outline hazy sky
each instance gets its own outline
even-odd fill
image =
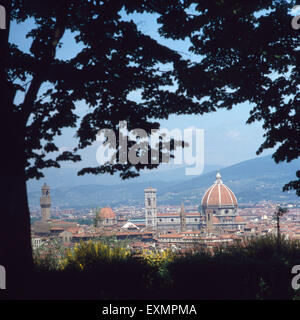
[[[263,130],[260,123],[249,125],[245,124],[251,109],[248,103],[237,106],[232,110],[228,111],[222,110],[201,116],[172,116],[166,121],[161,121],[162,128],[174,129],[175,128],[183,129],[193,126],[200,129],[204,129],[204,141],[205,163],[211,165],[219,165],[223,167],[242,161],[256,157],[255,152],[263,141]],[[183,55],[191,59],[199,59],[188,51],[189,45],[188,41],[178,41],[168,40],[160,38],[157,31],[156,16],[148,14],[134,14],[129,17],[124,17],[124,19],[132,19],[137,22],[138,28],[158,41],[176,50]],[[25,31],[34,25],[30,21],[19,25],[12,23],[10,37],[10,41],[18,45],[22,50],[29,51],[31,41],[25,38]],[[67,32],[62,40],[63,45],[57,54],[57,58],[66,59],[75,56],[80,46],[76,44],[71,33]],[[65,129],[62,136],[57,137],[56,141],[58,145],[63,151],[75,146],[74,129]],[[95,145],[90,147],[83,154],[83,162],[75,166],[82,166],[89,165],[96,166],[96,150],[100,143],[95,142]],[[83,104],[78,104],[78,111],[83,115],[87,109]],[[272,153],[272,149],[262,154],[264,155]]]

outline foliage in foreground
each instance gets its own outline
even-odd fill
[[[218,247],[212,255],[205,251],[183,257],[178,257],[169,267],[169,271],[174,283],[173,291],[174,293],[173,298],[177,297],[191,299],[195,298],[200,299],[291,299],[295,294],[292,289],[291,284],[292,275],[291,270],[294,265],[300,264],[300,243],[295,241],[291,241],[281,238],[279,250],[276,236],[265,236],[260,238],[245,241],[226,248],[222,247]]]
[[[91,241],[87,242],[81,242],[80,244],[76,244],[73,250],[69,249],[66,255],[60,262],[60,268],[70,270],[70,269],[81,270],[88,270],[95,269],[99,265],[114,263],[123,262],[121,263],[127,262],[130,256],[130,251],[122,247],[110,247],[109,245],[98,242],[94,242]]]
[[[282,237],[279,248],[276,236],[265,236],[263,237],[249,240],[226,247],[219,246],[212,253],[202,248],[194,254],[174,255],[171,251],[159,252],[144,251],[138,256],[134,256],[126,249],[119,247],[112,248],[105,244],[89,242],[78,245],[63,258],[56,273],[60,275],[61,280],[68,278],[77,283],[76,290],[72,294],[80,291],[79,298],[128,299],[132,298],[137,299],[151,298],[160,299],[298,299],[300,294],[292,289],[291,282],[294,275],[290,273],[294,265],[300,265],[300,242],[287,240]]]

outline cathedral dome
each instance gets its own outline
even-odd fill
[[[222,182],[220,173],[218,172],[216,176],[216,180],[214,184],[206,191],[202,199],[202,201],[201,205],[205,207],[209,207],[209,206],[213,207],[217,206],[219,207],[228,206],[232,206],[236,207],[237,205],[237,200],[233,192]]]
[[[104,219],[115,219],[116,217],[116,216],[113,210],[109,207],[103,207],[105,208],[101,208],[100,212],[98,213],[98,217]]]

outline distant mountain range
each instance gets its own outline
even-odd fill
[[[28,194],[30,206],[39,206],[40,188],[45,180],[51,188],[52,205],[67,208],[86,208],[100,206],[116,206],[124,204],[131,205],[142,204],[144,200],[144,188],[150,186],[157,188],[157,201],[161,204],[180,204],[182,200],[186,204],[200,205],[203,195],[209,186],[213,184],[217,172],[217,168],[221,169],[222,180],[235,194],[239,203],[257,202],[263,200],[271,200],[281,202],[300,201],[293,191],[287,192],[282,192],[283,185],[291,180],[295,179],[295,172],[300,169],[300,160],[287,163],[276,164],[270,156],[265,156],[246,161],[224,168],[214,166],[206,167],[203,174],[197,177],[186,176],[184,167],[166,170],[158,170],[142,174],[139,178],[128,181],[119,182],[119,178],[112,176],[86,176],[80,177],[76,176],[77,169],[73,168],[49,169],[46,174],[46,178],[39,181],[32,181],[28,183]]]
[[[68,168],[50,168],[43,171],[45,177],[39,180],[28,180],[27,187],[30,192],[36,191],[40,191],[41,185],[45,182],[54,189],[74,186],[93,185],[103,185],[107,186],[109,185],[124,184],[124,181],[120,179],[117,175],[113,176],[109,174],[98,175],[88,174],[82,176],[78,176],[77,173],[81,168]],[[171,166],[165,165],[158,168],[158,169],[142,171],[139,177],[132,179],[126,181],[126,184],[132,183],[134,184],[144,182],[150,184],[154,181],[169,182],[178,182],[190,180],[193,176],[185,175],[185,166]],[[206,165],[204,169],[203,174],[222,168],[222,166],[212,165]]]

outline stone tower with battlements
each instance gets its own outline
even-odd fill
[[[42,216],[42,221],[45,222],[49,220],[50,218],[51,196],[50,198],[50,188],[46,183],[42,186],[41,191],[42,189],[42,195],[40,199],[40,203]]]

